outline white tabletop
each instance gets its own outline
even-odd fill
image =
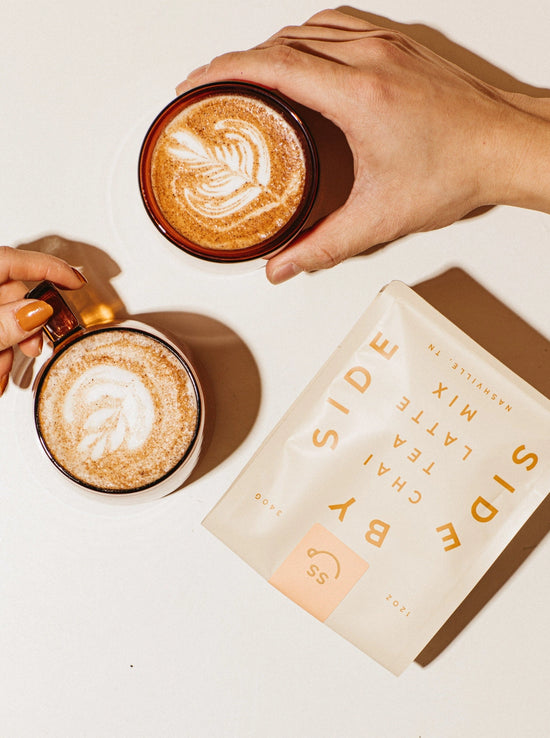
[[[137,151],[149,121],[174,95],[174,87],[192,69],[224,51],[250,47],[287,24],[302,22],[324,5],[313,0],[254,3],[249,0],[94,1],[3,0],[0,25],[1,132],[0,177],[0,240],[7,245],[55,250],[83,269],[102,297],[130,315],[144,315],[187,336],[202,357],[218,390],[220,426],[192,484],[157,502],[121,507],[68,490],[34,449],[30,415],[30,367],[19,361],[16,378],[0,403],[0,735],[7,738],[45,737],[352,738],[540,737],[548,734],[549,613],[547,514],[534,520],[520,553],[516,547],[433,651],[397,678],[280,595],[201,526],[201,522],[285,410],[383,285],[395,278],[414,286],[431,279],[459,316],[471,304],[470,326],[476,327],[475,310],[495,309],[479,317],[490,345],[493,321],[508,310],[511,332],[500,341],[500,353],[548,395],[543,356],[548,354],[550,307],[548,295],[550,217],[539,213],[500,207],[437,232],[412,236],[327,271],[271,287],[261,271],[221,277],[200,271],[154,232],[141,206],[136,181]],[[540,1],[465,0],[454,2],[387,0],[363,8],[411,26],[410,31],[493,83],[524,90],[549,86],[548,45],[550,9]]]

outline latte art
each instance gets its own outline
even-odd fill
[[[266,143],[256,127],[241,121],[228,120],[215,123],[214,130],[223,134],[225,142],[217,146],[209,146],[203,143],[200,138],[189,131],[178,130],[171,136],[174,143],[168,150],[171,155],[185,165],[188,176],[195,186],[177,186],[182,173],[176,172],[172,181],[173,198],[183,207],[190,207],[200,219],[236,217],[266,189],[270,180],[270,156]]]
[[[63,404],[63,419],[69,426],[81,423],[81,437],[76,448],[83,458],[88,457],[95,462],[125,445],[128,450],[134,451],[144,444],[152,431],[154,420],[154,407],[151,395],[141,379],[130,371],[114,366],[101,365],[84,371],[69,389]]]
[[[303,144],[296,130],[281,113],[257,97],[231,94],[219,94],[191,103],[172,119],[158,138],[151,160],[151,180],[155,198],[166,219],[182,236],[203,247],[215,249],[242,249],[258,244],[274,235],[284,227],[301,203],[306,181],[306,165]]]
[[[37,400],[37,423],[46,448],[58,466],[76,480],[96,489],[111,491],[129,491],[150,485],[172,471],[181,462],[194,439],[197,427],[199,410],[195,387],[186,366],[168,346],[154,337],[136,330],[116,328],[93,332],[74,342],[55,359],[42,381]]]

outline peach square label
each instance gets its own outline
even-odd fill
[[[315,524],[269,579],[270,583],[288,597],[322,622],[328,617],[353,587],[368,568],[368,564],[338,538],[320,524]]]

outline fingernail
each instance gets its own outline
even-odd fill
[[[15,314],[16,320],[22,330],[26,332],[32,331],[45,323],[50,318],[53,313],[53,309],[48,303],[38,300],[26,304],[20,308]]]
[[[288,262],[272,271],[269,278],[273,284],[279,284],[289,280],[299,274],[303,271],[298,265],[293,262]]]
[[[36,358],[40,355],[42,350],[43,344],[42,334],[39,332],[29,339],[26,347],[26,352],[27,356],[31,356]]]
[[[9,378],[8,374],[1,376],[0,379],[0,397],[2,396],[5,390],[8,383]]]
[[[195,85],[197,78],[203,75],[208,68],[208,64],[201,66],[190,72],[186,80],[183,81],[176,86],[176,93],[181,94],[189,89]]]
[[[88,281],[84,275],[78,270],[74,267],[71,268],[74,273],[78,278],[82,284],[86,284],[89,282]]]

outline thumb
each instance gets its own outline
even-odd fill
[[[0,306],[0,351],[7,349],[23,341],[38,331],[47,321],[53,313],[52,306],[40,300],[31,300],[25,299]]]
[[[268,261],[266,268],[266,275],[273,284],[279,284],[304,271],[309,272],[332,267],[348,258],[361,252],[373,245],[364,229],[357,228],[362,219],[353,215],[349,206],[345,205],[329,215],[301,236],[288,247]]]

